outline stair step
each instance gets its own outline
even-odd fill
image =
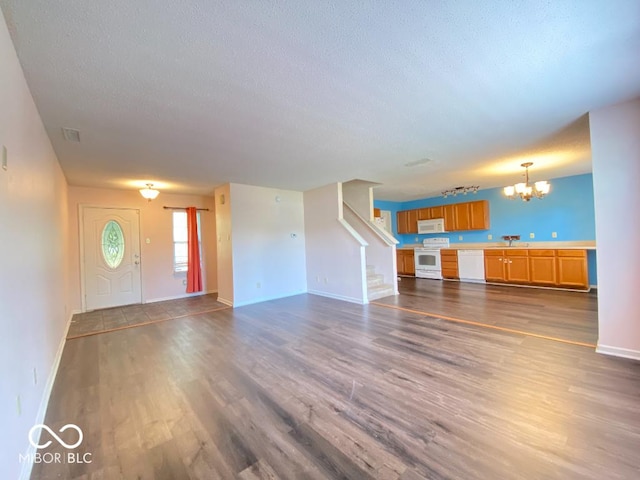
[[[389,284],[383,284],[374,287],[370,289],[368,289],[368,293],[367,297],[369,301],[370,301],[385,297],[395,295],[395,292],[393,286]]]
[[[384,284],[384,275],[380,274],[368,274],[367,277],[367,285],[369,288]]]
[[[371,274],[375,274],[376,269],[375,265],[366,265],[366,269],[367,275]]]

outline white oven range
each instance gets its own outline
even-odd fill
[[[448,248],[450,244],[449,238],[443,237],[436,237],[434,238],[428,238],[423,240],[423,246],[414,249],[415,265],[415,276],[418,278],[442,279],[441,259],[440,248]]]

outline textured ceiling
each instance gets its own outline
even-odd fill
[[[129,188],[151,181],[168,191],[210,194],[220,183],[233,182],[299,190],[357,178],[380,183],[375,198],[403,200],[438,194],[443,189],[472,183],[484,188],[517,182],[523,161],[534,161],[530,176],[535,180],[591,171],[587,111],[640,96],[640,2],[636,0],[516,1],[302,1],[111,0],[106,2],[79,0],[0,0],[25,75],[66,177],[71,185]],[[81,144],[66,142],[60,132],[63,126],[80,130]],[[427,164],[406,167],[427,158]]]

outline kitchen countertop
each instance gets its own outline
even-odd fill
[[[518,241],[513,243],[510,248],[507,242],[466,243],[451,243],[448,249],[465,250],[503,249],[568,249],[591,250],[596,250],[596,245],[595,241],[566,241],[544,242],[526,242]],[[416,248],[423,248],[423,244],[409,244],[396,248],[399,250],[412,250]]]

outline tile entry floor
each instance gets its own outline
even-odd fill
[[[227,305],[217,301],[217,294],[208,294],[200,296],[145,304],[138,304],[97,310],[73,315],[67,338],[69,339],[101,333],[109,331],[179,318],[183,316],[229,308]]]

